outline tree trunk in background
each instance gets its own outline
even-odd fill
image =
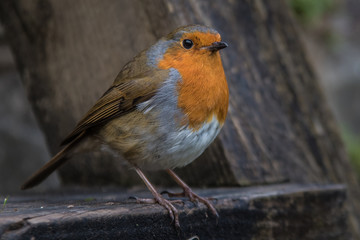
[[[350,166],[333,118],[328,108],[313,71],[304,51],[296,25],[284,0],[273,1],[259,0],[223,1],[127,0],[89,1],[51,0],[24,1],[2,0],[0,4],[0,17],[4,24],[34,111],[46,135],[50,149],[54,153],[59,150],[58,144],[72,129],[80,119],[110,85],[123,65],[140,51],[154,43],[159,38],[181,25],[197,23],[211,26],[218,30],[230,47],[221,52],[230,90],[230,102],[229,113],[224,128],[214,144],[195,162],[177,172],[191,185],[221,186],[266,184],[284,181],[315,183],[347,183],[349,190],[349,201],[350,221],[355,234],[359,238],[360,196],[359,184]],[[71,161],[59,170],[64,183],[87,183],[91,185],[110,182],[125,185],[139,183],[133,172],[110,157],[97,154]],[[151,179],[162,184],[165,177],[160,173],[149,173]]]

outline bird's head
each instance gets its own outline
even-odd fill
[[[218,51],[229,46],[224,42],[222,42],[220,34],[215,30],[209,27],[198,25],[189,25],[191,26],[180,27],[169,34],[164,38],[160,39],[155,45],[151,47],[147,53],[149,64],[164,69],[173,67],[177,69],[183,66],[193,66],[207,64],[216,64],[215,61],[220,61],[220,56]]]

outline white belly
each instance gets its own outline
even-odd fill
[[[206,123],[196,131],[189,128],[184,128],[175,132],[167,132],[166,137],[161,144],[155,143],[157,145],[148,144],[148,149],[154,153],[158,153],[149,162],[149,159],[141,164],[145,169],[165,169],[169,168],[171,169],[184,166],[190,163],[203,153],[206,148],[211,144],[218,134],[221,128],[215,116],[211,121]]]

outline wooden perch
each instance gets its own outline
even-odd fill
[[[285,184],[264,187],[230,188],[206,189],[198,192],[205,196],[210,196],[217,199],[215,205],[220,214],[219,219],[206,212],[206,207],[202,205],[195,207],[193,203],[186,201],[184,205],[180,204],[175,205],[180,210],[181,232],[179,237],[166,211],[161,207],[156,205],[138,204],[130,200],[126,200],[130,193],[139,196],[150,196],[146,192],[128,193],[111,192],[101,193],[77,193],[38,195],[27,195],[10,197],[6,206],[0,213],[0,239],[147,239],[186,239],[196,235],[201,239],[237,239],[302,239],[350,239],[346,210],[344,204],[346,197],[344,185],[307,185]]]

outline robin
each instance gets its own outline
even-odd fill
[[[60,166],[75,154],[85,151],[90,151],[96,147],[106,147],[115,153],[123,156],[133,167],[153,195],[155,199],[138,199],[139,202],[156,203],[166,208],[176,227],[179,227],[178,212],[171,201],[159,194],[140,169],[156,170],[163,169],[183,188],[183,192],[178,194],[166,192],[169,196],[182,196],[187,197],[193,202],[200,202],[206,205],[212,213],[218,216],[217,212],[208,199],[199,196],[192,191],[189,186],[176,175],[173,169],[187,165],[200,156],[218,134],[224,123],[227,114],[229,93],[220,55],[219,50],[228,47],[226,43],[221,41],[220,34],[214,29],[198,25],[193,25],[178,28],[135,57],[123,67],[111,86],[80,121],[75,128],[62,143],[63,149],[33,175],[23,184],[22,189],[32,188],[41,182]]]

